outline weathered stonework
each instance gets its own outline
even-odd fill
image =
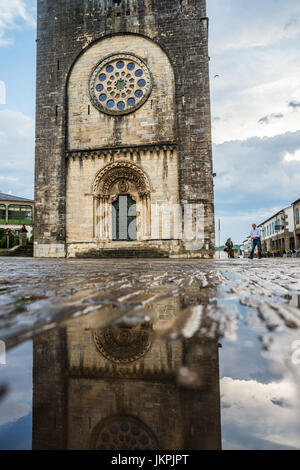
[[[135,243],[156,247],[168,251],[171,256],[214,257],[214,208],[208,56],[208,23],[205,0],[72,0],[38,0],[36,172],[35,257],[72,257],[87,250],[110,248],[118,243],[114,234],[113,207],[123,194],[130,196],[136,207],[136,230]],[[182,237],[182,223],[189,218],[196,232],[201,231],[196,222],[196,205],[203,207],[203,222],[201,244]],[[171,209],[171,216],[160,214],[160,205]],[[167,235],[161,226],[167,222]],[[193,208],[191,214],[185,209],[188,205]],[[119,57],[119,64],[112,62],[114,57]]]
[[[182,307],[180,298],[175,296],[170,299],[160,301],[156,304],[149,303],[146,308],[153,313],[152,321],[133,327],[116,326],[104,328],[99,325],[99,311],[93,315],[83,316],[66,323],[63,327],[43,333],[34,339],[33,388],[33,438],[32,445],[34,450],[102,450],[109,449],[128,450],[137,449],[137,444],[130,441],[112,442],[99,442],[99,437],[104,430],[109,431],[107,424],[128,422],[141,428],[150,438],[142,444],[141,449],[168,450],[219,450],[221,446],[221,434],[218,345],[217,341],[196,337],[187,341],[184,337],[176,340],[162,339],[154,334],[173,324]],[[180,371],[187,369],[187,362],[199,381],[194,386],[179,383]]]

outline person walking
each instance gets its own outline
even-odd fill
[[[249,258],[252,259],[253,259],[256,247],[258,248],[259,259],[262,259],[262,255],[261,238],[260,230],[256,228],[258,227],[256,225],[255,222],[252,226],[251,234],[250,234],[252,241],[252,250]]]

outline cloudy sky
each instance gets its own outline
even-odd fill
[[[8,393],[0,403],[0,450],[7,450],[12,449],[24,450],[31,449],[32,421],[32,388],[33,346],[32,341],[28,341],[8,352],[6,356],[6,366],[0,366],[1,376],[1,382],[6,385]]]
[[[249,2],[238,0],[207,0],[210,30],[211,82],[214,154],[216,194],[216,216],[222,220],[222,242],[230,236],[238,243],[247,237],[252,220],[260,222],[278,210],[300,197],[300,4],[299,0],[253,0]],[[6,84],[6,104],[0,104],[0,191],[27,197],[33,197],[34,115],[35,50],[35,0],[0,0],[0,80]],[[3,102],[3,88],[0,81],[0,103]]]
[[[216,185],[216,215],[222,219],[222,236],[223,242],[229,235],[238,243],[247,235],[252,221],[261,221],[300,197],[300,10],[300,2],[296,0],[252,0],[248,2],[237,0],[208,0],[208,14],[210,18],[210,41],[214,163],[217,174]]]

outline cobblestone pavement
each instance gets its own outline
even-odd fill
[[[60,357],[60,341],[56,344],[53,338],[60,338],[60,332],[67,332],[69,352],[75,363],[66,369],[66,380],[82,375],[85,381],[96,374],[99,380],[111,375],[116,379],[126,375],[127,367],[106,364],[101,370],[102,352],[106,358],[108,352],[101,349],[101,332],[116,330],[138,330],[150,324],[152,348],[142,368],[133,366],[135,380],[139,383],[139,374],[149,370],[154,377],[157,370],[170,374],[174,384],[173,395],[184,394],[183,403],[190,402],[190,393],[194,393],[195,412],[202,415],[206,408],[208,423],[218,423],[218,415],[222,415],[222,444],[224,449],[300,449],[300,443],[300,307],[300,259],[234,260],[42,260],[1,258],[0,263],[0,340],[4,341],[7,351],[7,366],[0,366],[0,447],[5,449],[7,434],[1,438],[1,423],[9,423],[24,414],[24,410],[32,400],[32,388],[40,392],[44,385],[45,396],[38,400],[35,396],[32,403],[42,403],[38,410],[39,418],[35,423],[42,423],[41,429],[36,428],[35,435],[40,437],[42,428],[46,430],[45,443],[49,437],[47,408],[52,409],[52,379],[49,367],[61,367],[65,362],[65,353]],[[81,387],[74,396],[79,400],[86,400],[86,387]],[[114,393],[114,387],[106,388],[107,410]],[[211,393],[209,376],[215,378],[215,394]],[[89,369],[90,359],[95,357],[97,367]],[[171,350],[174,354],[172,367],[168,368]],[[86,415],[79,412],[76,404],[76,420]],[[150,390],[153,385],[145,381],[145,390]],[[104,399],[101,394],[101,400],[95,404],[96,411]],[[25,433],[31,446],[31,431]],[[47,365],[44,376],[41,360]],[[82,359],[76,364],[77,351]],[[132,401],[138,405],[138,393]],[[34,381],[30,380],[34,368]],[[30,424],[33,418],[28,413]],[[26,341],[34,336],[34,341]]]
[[[141,315],[163,299],[179,296],[181,300],[182,311],[186,313],[189,308],[201,306],[205,313],[201,318],[210,319],[209,325],[202,326],[223,336],[232,327],[240,306],[248,307],[265,327],[267,331],[286,329],[296,331],[300,326],[300,263],[299,259],[245,260],[221,260],[213,261],[191,260],[56,260],[13,259],[0,259],[0,320],[1,338],[13,343],[45,329],[49,329],[58,322],[67,318],[102,311],[101,322],[110,321],[123,315]]]

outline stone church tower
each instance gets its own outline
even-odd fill
[[[208,23],[205,0],[38,0],[36,150],[35,198],[36,204],[35,231],[35,257],[72,257],[95,250],[101,254],[118,250],[151,250],[175,256],[213,257],[214,253],[214,209],[208,52]]]

